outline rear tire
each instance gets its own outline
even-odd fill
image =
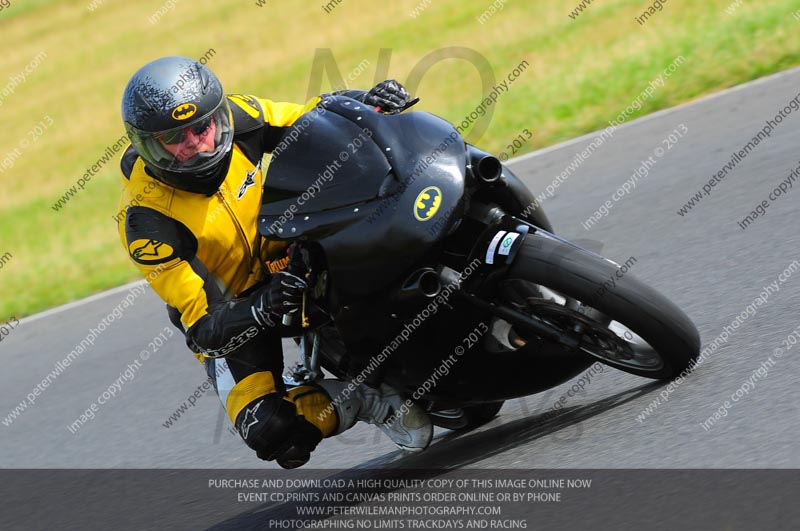
[[[485,424],[497,416],[505,401],[494,402],[474,405],[437,412],[433,412],[430,414],[433,424],[439,427],[454,430],[470,430]]]

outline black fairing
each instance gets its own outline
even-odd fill
[[[504,187],[498,187],[498,191],[502,196],[504,200],[503,204],[507,206],[508,212],[513,215],[518,215],[535,225],[544,229],[549,232],[554,232],[552,225],[547,216],[544,210],[530,191],[523,183],[508,167],[504,165],[501,179],[505,185]]]
[[[318,242],[324,251],[329,272],[338,292],[346,297],[367,295],[393,283],[419,263],[461,213],[459,209],[464,193],[466,154],[464,141],[452,125],[428,113],[414,112],[392,116],[384,115],[361,103],[346,97],[327,97],[322,103],[326,112],[313,111],[300,118],[284,137],[285,141],[295,135],[296,139],[275,157],[268,170],[259,224],[260,232],[267,237],[290,240],[302,237]],[[439,193],[432,193],[428,220],[415,217],[417,197],[430,186],[438,187]],[[434,204],[436,194],[441,198]]]
[[[543,210],[529,208],[535,198],[507,167],[496,181],[476,178],[468,162],[468,148],[452,125],[428,113],[414,112],[391,116],[382,115],[361,103],[345,97],[325,97],[323,111],[315,110],[300,118],[283,138],[285,147],[272,160],[267,175],[258,230],[268,238],[289,241],[302,238],[318,243],[323,252],[329,282],[326,308],[334,318],[335,340],[323,338],[323,367],[342,379],[360,374],[389,344],[391,353],[378,369],[366,373],[372,384],[385,381],[411,396],[441,365],[444,358],[462,346],[463,339],[492,316],[455,295],[438,302],[434,316],[422,320],[406,341],[395,340],[431,299],[399,300],[400,285],[412,271],[467,257],[470,250],[481,249],[483,255],[494,230],[465,215],[465,203],[495,205],[547,230],[553,230]],[[463,355],[455,366],[422,397],[443,406],[497,401],[530,394],[561,384],[594,362],[588,355],[546,342],[532,341],[527,347],[508,353],[488,352],[478,345]],[[431,211],[432,196],[416,204],[421,192],[434,185],[439,191],[440,202]],[[477,283],[483,282],[483,269],[472,276]],[[338,350],[341,354],[327,358],[324,353]]]

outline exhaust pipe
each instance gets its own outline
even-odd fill
[[[410,275],[404,282],[400,290],[398,291],[396,299],[399,301],[421,298],[434,298],[441,292],[442,286],[441,280],[439,275],[433,268],[421,268]]]
[[[474,147],[470,145],[468,149],[469,168],[472,174],[476,179],[485,183],[493,183],[500,179],[503,169],[500,160],[496,157]]]

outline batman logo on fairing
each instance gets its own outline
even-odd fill
[[[171,114],[173,119],[180,121],[190,118],[196,114],[197,108],[195,104],[191,103],[185,103],[178,106],[173,110]]]
[[[420,221],[426,221],[432,218],[437,212],[442,202],[442,192],[438,187],[430,186],[421,191],[415,200],[414,209],[415,218]]]

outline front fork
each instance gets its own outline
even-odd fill
[[[509,323],[513,326],[532,332],[543,339],[574,349],[580,346],[586,326],[581,320],[577,320],[572,330],[563,330],[550,324],[546,320],[536,319],[512,307],[498,304],[492,301],[497,290],[497,284],[506,277],[509,267],[514,261],[526,237],[542,237],[556,239],[583,251],[577,246],[523,220],[506,214],[498,207],[491,205],[476,204],[470,209],[469,216],[487,225],[473,247],[467,263],[481,262],[477,272],[466,279],[454,294],[467,303],[477,308]],[[567,297],[563,307],[578,313],[582,307],[579,301]]]

